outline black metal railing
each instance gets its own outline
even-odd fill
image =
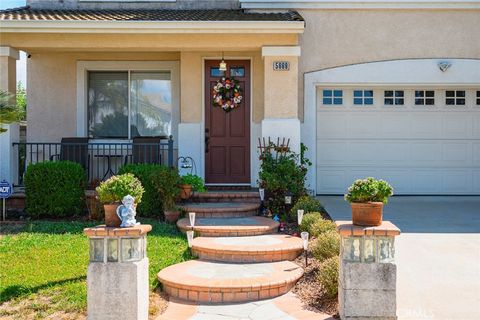
[[[157,143],[152,143],[144,142],[140,143],[126,142],[89,142],[85,143],[71,142],[23,142],[13,143],[13,148],[15,148],[18,155],[18,185],[23,186],[24,176],[27,166],[34,163],[49,161],[67,160],[79,163],[86,171],[89,183],[94,186],[96,182],[104,180],[118,172],[123,165],[131,163],[141,163],[160,164],[172,167],[176,165],[174,158],[174,152],[173,139],[170,135],[170,137]]]

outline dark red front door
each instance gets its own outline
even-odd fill
[[[212,60],[207,60],[205,65],[205,157],[206,183],[230,184],[231,183],[250,183],[250,61],[241,61],[227,60],[227,71],[223,73],[219,71],[219,65],[220,61]],[[230,112],[226,112],[219,107],[213,107],[212,98],[212,91],[217,82],[222,77],[222,73],[227,77],[232,77],[239,81],[240,86],[243,91],[243,99],[239,107]]]

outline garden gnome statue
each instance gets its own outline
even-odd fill
[[[126,195],[122,200],[122,205],[118,206],[116,212],[121,221],[121,223],[120,227],[124,228],[128,227],[132,227],[140,224],[138,221],[137,223],[135,218],[136,214],[136,209],[134,205],[135,201],[134,197],[130,196],[132,195]]]

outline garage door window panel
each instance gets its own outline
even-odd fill
[[[373,94],[373,90],[354,90],[353,95],[353,104],[356,105],[373,105],[374,99]]]
[[[404,100],[404,91],[402,90],[387,90],[385,91],[384,92],[384,103],[386,106],[390,106],[394,105],[396,106],[400,105],[404,105],[405,101]]]
[[[431,106],[435,105],[435,91],[431,90],[416,90],[415,93],[415,105],[420,106],[422,105]]]
[[[480,91],[476,91],[476,105],[479,106],[480,104]]]
[[[446,98],[445,102],[447,106],[463,106],[465,105],[465,101],[466,95],[464,90],[459,90],[453,91],[455,90],[447,90],[445,93]]]
[[[323,95],[322,101],[323,105],[342,105],[343,103],[343,90],[335,90],[326,89],[322,90],[322,97]]]

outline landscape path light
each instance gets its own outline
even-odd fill
[[[305,231],[301,233],[301,237],[303,242],[303,246],[305,254],[305,267],[309,266],[308,265],[308,249],[309,233]]]
[[[266,214],[266,209],[264,204],[265,194],[265,189],[263,188],[259,188],[259,194],[261,202],[260,204],[260,208],[259,210],[261,215],[265,216]]]
[[[300,226],[302,222],[304,214],[304,210],[303,209],[299,209],[298,211],[297,209],[297,214],[298,226]]]
[[[192,255],[192,249],[194,236],[194,232],[193,230],[189,230],[187,231],[186,232],[187,238],[189,250],[190,250],[190,254]]]
[[[196,216],[195,212],[189,212],[189,217],[190,225],[193,231],[194,228],[195,222],[195,214]]]

